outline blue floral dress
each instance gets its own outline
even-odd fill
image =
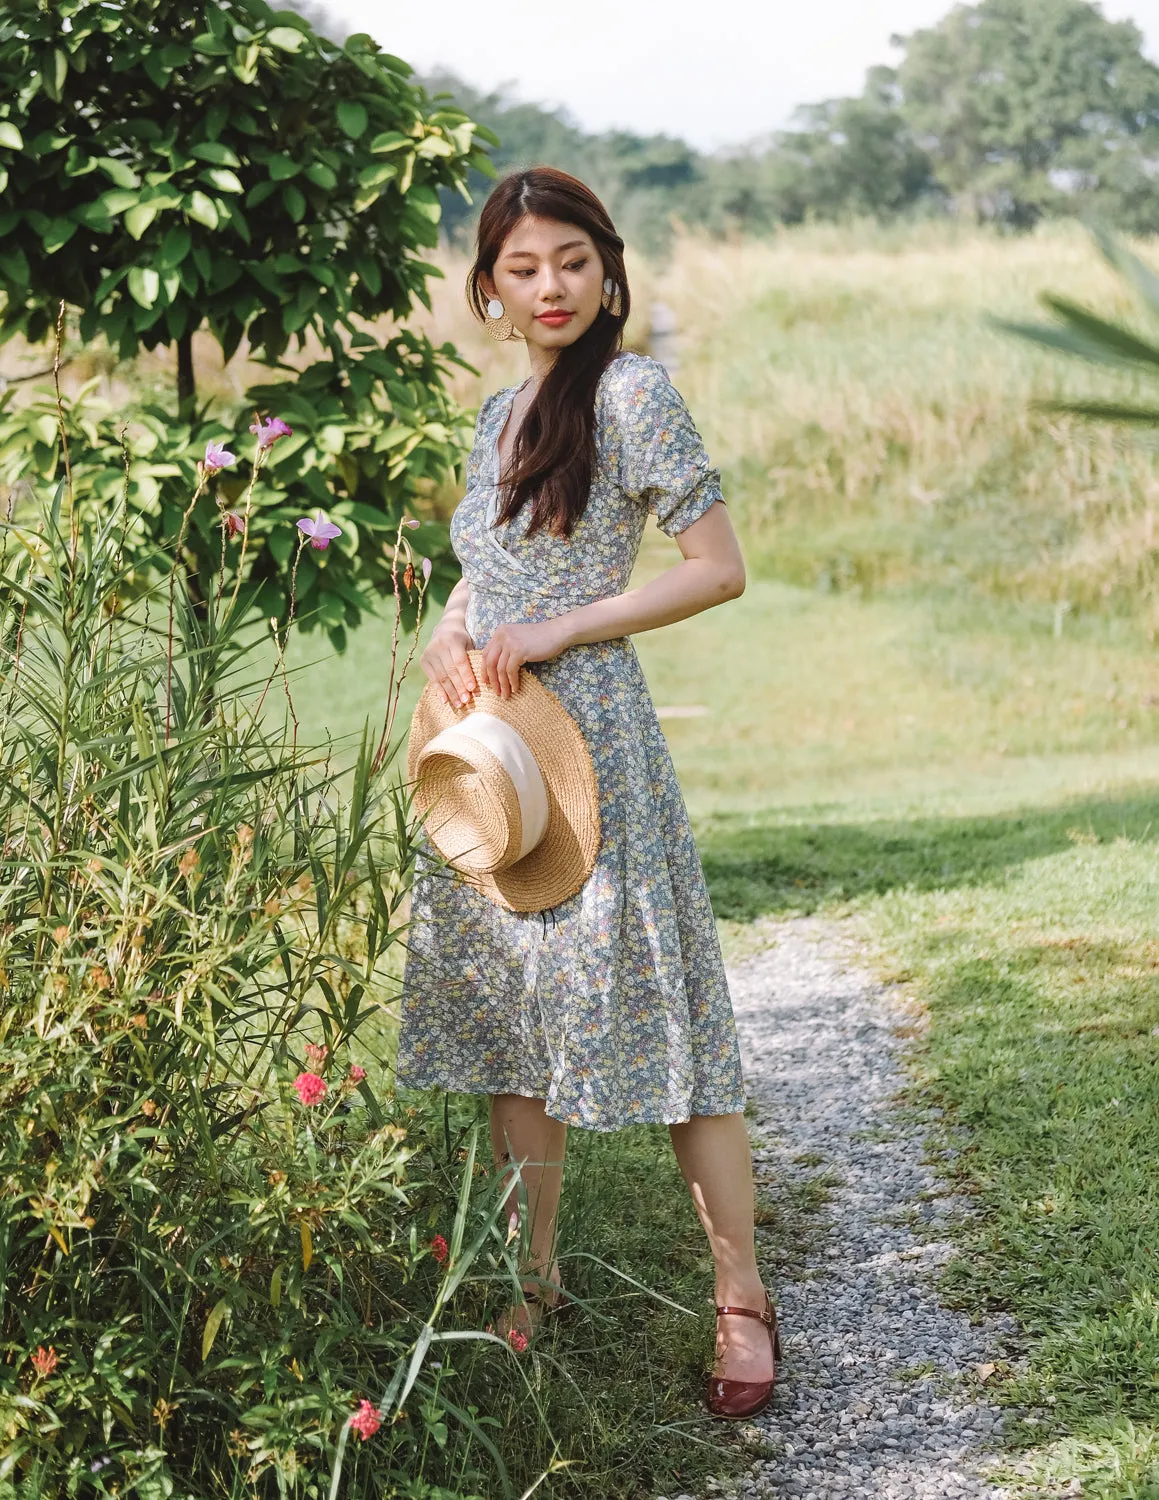
[[[549,1116],[599,1131],[743,1110],[745,1099],[731,1003],[707,889],[675,771],[636,653],[628,637],[569,648],[556,659],[528,666],[559,698],[582,729],[592,754],[599,795],[602,841],[594,868],[582,889],[550,911],[517,915],[493,903],[427,854],[421,857],[414,887],[397,1062],[397,1082],[404,1086],[544,1098]],[[721,497],[718,471],[712,468],[687,409],[658,362],[626,353],[608,365],[596,401],[598,461],[586,511],[568,540],[545,531],[526,536],[526,509],[509,524],[493,524],[498,502],[498,441],[518,388],[498,392],[481,407],[467,473],[467,490],[451,521],[451,538],[469,588],[466,628],[481,649],[500,623],[541,621],[627,590],[649,510],[669,536],[683,531]]]

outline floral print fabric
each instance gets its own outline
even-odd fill
[[[629,638],[572,647],[552,661],[528,666],[559,698],[582,729],[592,754],[599,794],[602,840],[594,870],[580,891],[549,912],[516,915],[491,902],[426,853],[421,858],[414,888],[397,1065],[400,1086],[542,1097],[549,1116],[598,1131],[742,1110],[744,1093],[732,1010],[708,892],[675,772],[639,662]],[[492,526],[498,499],[498,442],[516,390],[499,391],[480,409],[463,500],[452,518],[451,539],[469,587],[467,629],[481,649],[500,623],[540,621],[627,589],[649,510],[670,536],[685,529],[721,497],[719,481],[688,412],[660,364],[628,353],[609,364],[596,395],[598,461],[586,511],[568,540],[544,532],[525,536],[525,510],[508,525]]]

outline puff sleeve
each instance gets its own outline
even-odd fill
[[[712,466],[687,406],[659,362],[643,356],[626,355],[609,367],[606,396],[608,421],[620,483],[626,494],[646,504],[663,532],[674,537],[695,522],[713,504],[722,499],[719,470]]]

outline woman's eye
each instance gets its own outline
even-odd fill
[[[574,271],[581,270],[587,263],[587,258],[585,257],[565,266],[565,270]]]

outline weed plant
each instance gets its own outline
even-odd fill
[[[0,1076],[0,1484],[17,1495],[327,1495],[339,1482],[361,1495],[433,1495],[470,1490],[476,1450],[504,1469],[483,1422],[442,1395],[453,1361],[430,1362],[439,1342],[489,1336],[440,1326],[446,1307],[495,1228],[494,1185],[476,1194],[469,1149],[456,1213],[422,1169],[422,1120],[385,1096],[368,1030],[380,1015],[385,973],[405,931],[403,909],[416,838],[391,762],[392,663],[383,733],[365,736],[352,773],[340,786],[325,757],[298,745],[292,701],[281,732],[271,733],[261,699],[289,688],[284,673],[251,682],[237,626],[246,601],[212,596],[197,608],[180,573],[159,593],[127,604],[123,504],[88,522],[61,484],[50,501],[4,526],[0,610],[3,669],[0,702],[0,1031],[6,1064]],[[443,1237],[419,1231],[427,1217],[441,1218]]]

